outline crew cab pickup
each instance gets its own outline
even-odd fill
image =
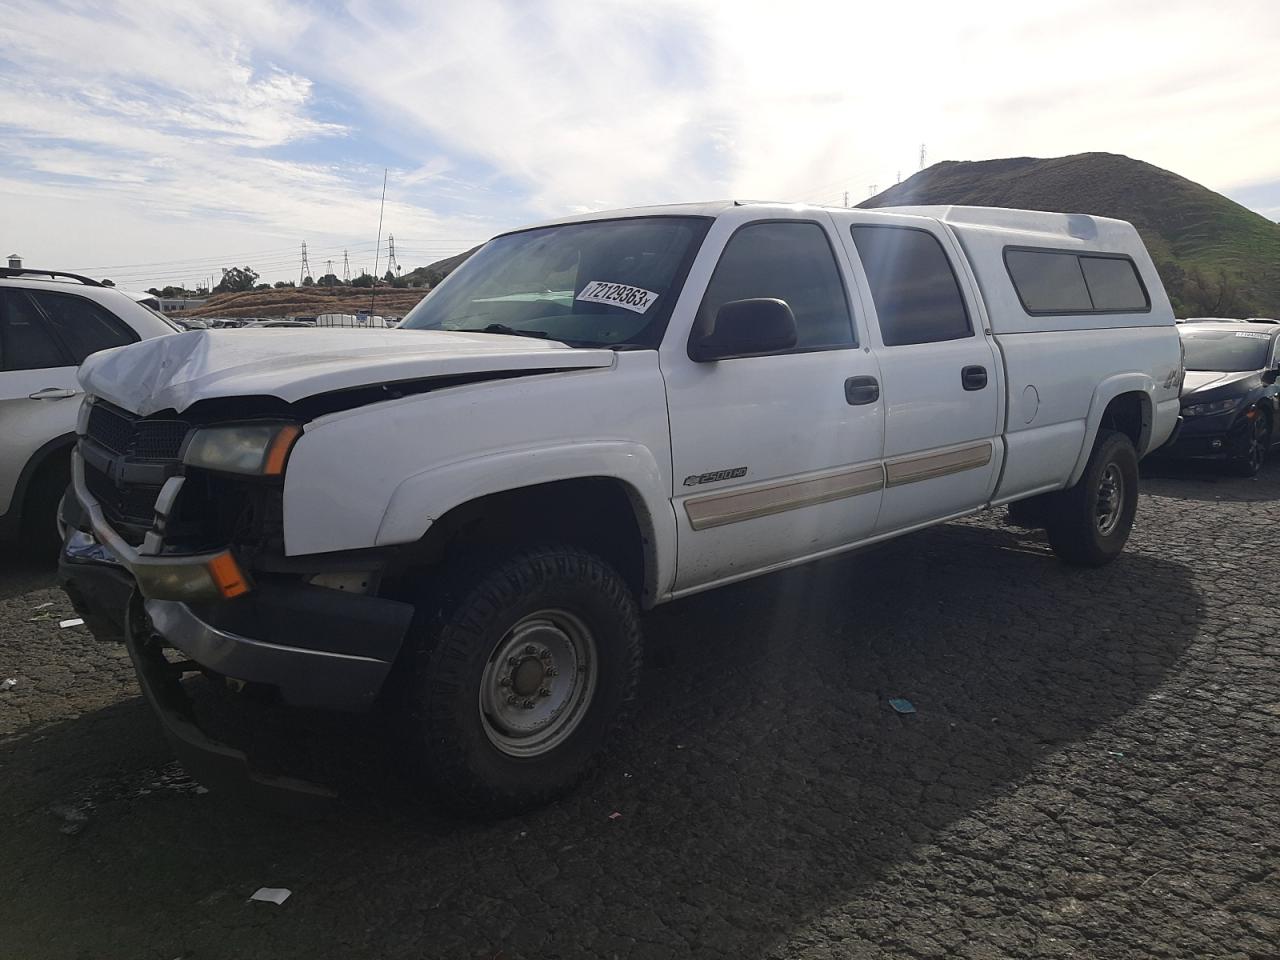
[[[457,808],[506,811],[549,800],[578,781],[634,697],[641,660],[641,610],[708,589],[838,553],[1003,504],[1046,530],[1053,550],[1068,563],[1101,566],[1121,552],[1135,518],[1139,458],[1165,443],[1177,426],[1183,363],[1170,302],[1132,225],[1091,216],[961,207],[858,210],[726,202],[639,209],[577,217],[497,236],[448,277],[392,331],[193,331],[100,353],[87,359],[61,576],[98,635],[127,642],[144,686],[189,771],[201,779],[283,785],[253,768],[242,751],[203,735],[184,706],[179,672],[195,670],[305,706],[357,711],[394,694],[436,796]]]

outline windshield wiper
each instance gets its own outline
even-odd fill
[[[479,332],[547,339],[551,336],[545,331],[522,329],[517,329],[502,323],[492,323],[478,330],[466,332]]]

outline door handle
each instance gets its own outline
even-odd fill
[[[965,391],[976,391],[986,388],[988,381],[988,376],[985,367],[978,365],[972,365],[962,368],[962,383]]]
[[[853,405],[866,405],[876,402],[881,394],[877,379],[870,376],[857,376],[846,379],[844,385],[845,397],[848,404]]]
[[[28,399],[41,400],[53,400],[70,398],[76,395],[77,391],[63,388],[48,387],[30,394]]]

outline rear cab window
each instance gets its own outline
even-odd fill
[[[886,347],[941,342],[967,338],[973,335],[972,323],[952,264],[941,244],[933,234],[921,228],[884,225],[856,225],[851,228],[853,240],[869,284],[878,319],[882,340]]]

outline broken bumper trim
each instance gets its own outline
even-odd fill
[[[168,643],[205,668],[227,677],[271,685],[278,688],[283,699],[293,705],[342,710],[356,710],[369,706],[377,696],[393,662],[372,657],[307,648],[258,640],[219,628],[201,619],[183,602],[151,599],[145,601],[145,609],[157,633]]]
[[[265,774],[255,769],[244,752],[208,737],[198,727],[190,701],[181,687],[179,671],[163,657],[160,645],[145,628],[146,619],[136,593],[128,606],[125,635],[126,645],[145,697],[158,717],[180,763],[190,776],[209,787],[222,791],[239,793],[260,801],[285,802],[291,811],[309,801],[324,807],[338,796],[332,789],[300,779]]]

